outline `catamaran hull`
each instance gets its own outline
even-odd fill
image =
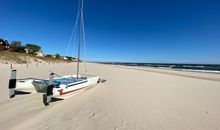
[[[61,98],[66,95],[70,95],[69,94],[83,90],[84,90],[97,84],[99,80],[99,77],[91,77],[93,78],[88,78],[87,81],[77,84],[69,85],[70,86],[61,85],[60,88],[54,88],[53,91],[53,97]]]
[[[61,84],[58,86],[54,88],[53,89],[53,97],[58,97],[74,92],[85,89],[89,87],[93,86],[98,83],[98,82],[100,78],[97,76],[93,77],[91,77],[87,78],[81,82],[77,83],[67,84]],[[32,82],[33,85],[35,89],[38,93],[46,93],[47,91],[48,84],[45,83],[41,80],[36,80]],[[74,76],[64,76],[65,78],[72,77]]]
[[[47,89],[48,85],[42,82],[38,81],[36,81],[32,82],[33,85],[36,91],[36,92],[41,93],[46,93],[47,91]]]
[[[25,79],[23,80],[17,80],[16,85],[16,90],[18,91],[27,92],[31,92],[29,93],[35,92],[35,89],[32,83],[33,81],[33,79]]]

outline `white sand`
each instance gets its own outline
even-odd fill
[[[41,94],[23,95],[19,95],[12,99],[8,99],[8,92],[7,88],[9,75],[9,67],[0,67],[0,130],[15,129],[21,130],[38,129],[43,130],[47,129],[54,130],[68,129],[75,130],[158,130],[220,130],[220,75],[188,72],[179,72],[167,70],[143,69],[130,69],[123,67],[117,67],[108,65],[88,64],[87,67],[89,73],[99,75],[102,79],[106,79],[107,82],[99,84],[85,92],[72,97],[66,100],[51,103],[49,107],[44,107]],[[24,66],[17,66],[19,78],[30,77],[47,78],[50,70],[62,74],[70,74],[75,71],[75,67],[70,64],[64,64],[60,65],[47,65],[38,67],[34,66],[27,68]],[[60,71],[59,66],[62,66],[63,71]]]

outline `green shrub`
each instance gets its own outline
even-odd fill
[[[61,58],[61,55],[57,53],[55,56],[58,60],[59,59]]]
[[[33,44],[26,44],[25,48],[28,49],[28,53],[31,54],[35,54],[41,50],[41,47],[37,45]]]
[[[23,46],[22,45],[20,41],[12,41],[10,45],[10,50],[13,52],[20,52],[24,53],[25,51],[25,47]]]

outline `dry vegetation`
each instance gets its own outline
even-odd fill
[[[34,55],[23,53],[10,52],[6,51],[2,51],[1,53],[0,51],[0,63],[5,64],[11,64],[9,63],[18,64],[25,64],[29,63],[27,64],[34,63],[42,63],[46,62],[49,63],[54,62],[52,63],[65,62],[72,62],[74,61],[60,59],[49,57],[38,57]]]

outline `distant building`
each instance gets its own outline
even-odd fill
[[[56,58],[56,55],[52,55],[52,58]]]
[[[36,52],[36,56],[40,57],[44,57],[45,56],[42,51],[41,49],[39,52]],[[29,49],[27,48],[24,49],[27,54],[29,53]]]
[[[26,51],[24,52],[28,54],[29,53],[29,49],[25,48],[24,50]]]
[[[42,51],[39,52],[38,53],[37,51],[36,56],[40,57],[44,57],[44,53],[43,55]]]
[[[64,60],[68,60],[68,58],[64,56],[61,58]]]
[[[7,40],[0,39],[0,47],[4,50],[9,50],[10,49],[9,44]]]

